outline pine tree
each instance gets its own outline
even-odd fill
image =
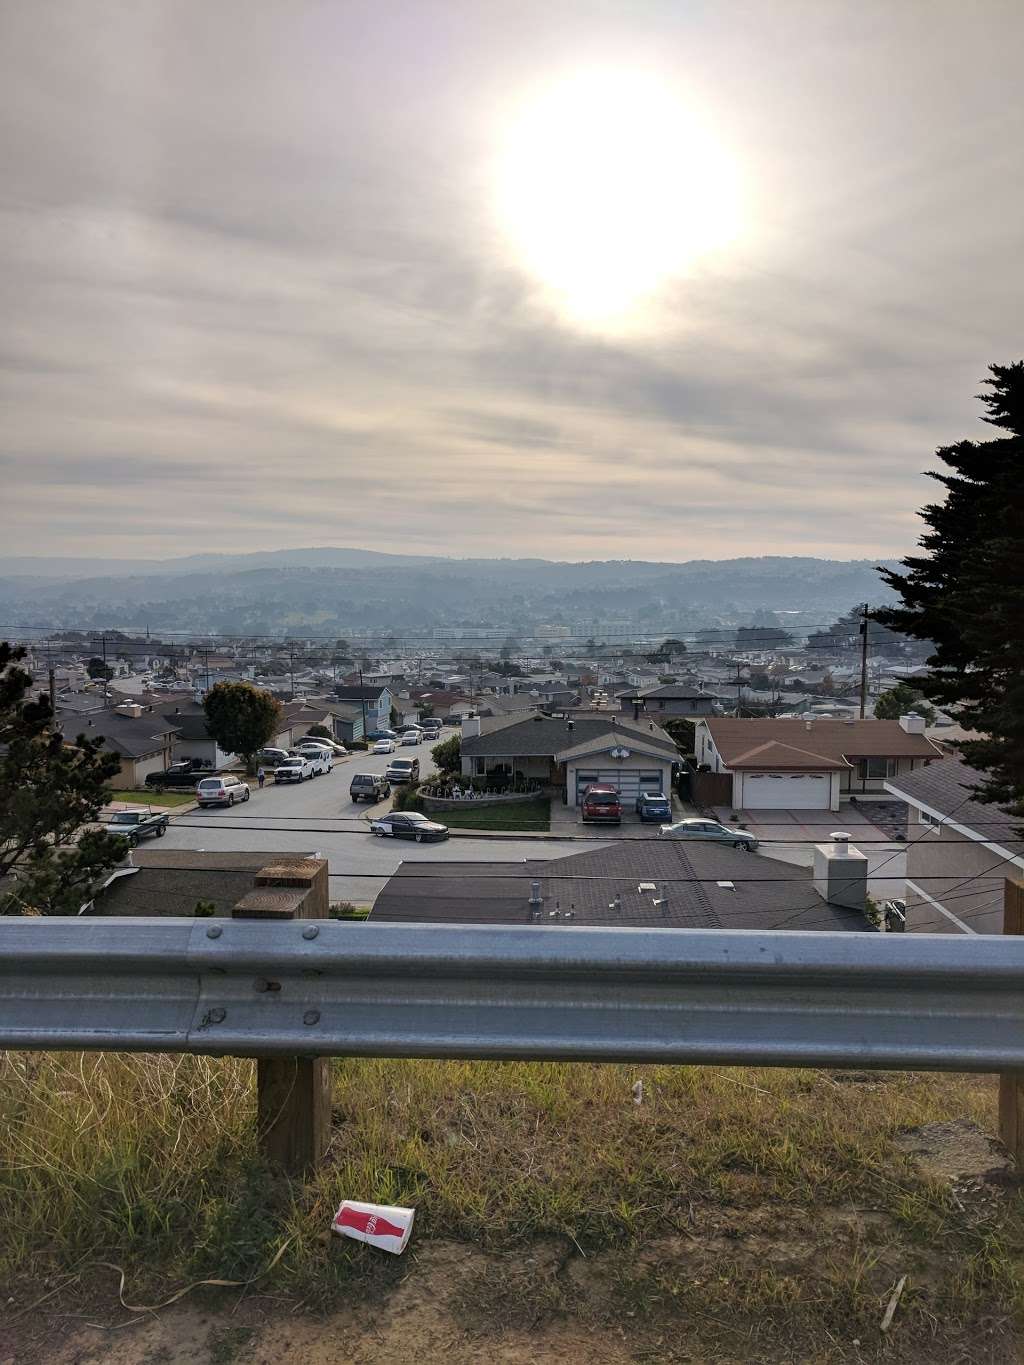
[[[102,750],[102,736],[81,736],[71,745],[54,725],[48,697],[30,698],[31,675],[18,666],[26,650],[0,641],[0,914],[77,914],[102,875],[121,860],[127,848],[126,840],[102,830],[85,830],[111,795],[107,782],[119,770],[119,758]]]
[[[934,652],[927,660],[932,672],[918,684],[929,699],[954,710],[959,722],[982,737],[958,745],[966,760],[986,775],[976,793],[981,800],[1004,805],[1024,816],[1024,360],[1007,366],[990,365],[989,392],[979,395],[989,414],[983,419],[1005,433],[990,441],[965,440],[939,449],[936,454],[949,471],[930,473],[946,489],[945,501],[926,506],[921,514],[929,528],[919,542],[925,553],[902,561],[905,572],[882,570],[882,575],[903,601],[901,606],[876,611],[876,618],[902,633],[934,642]]]

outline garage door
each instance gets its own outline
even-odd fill
[[[743,779],[743,807],[747,809],[830,809],[830,778],[826,774],[746,773]]]
[[[577,805],[581,801],[583,793],[589,785],[596,783],[611,785],[616,788],[625,804],[633,804],[640,791],[668,791],[668,776],[659,770],[617,769],[611,770],[577,770]]]

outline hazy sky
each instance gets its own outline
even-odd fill
[[[690,3],[686,0],[372,0],[368,3],[249,0],[0,0],[0,448],[5,553],[142,555],[332,544],[443,553],[682,559],[752,553],[888,554],[904,552],[917,536],[916,508],[937,490],[922,474],[937,443],[985,433],[972,397],[988,363],[1024,355],[1024,85],[1024,4],[925,0]]]

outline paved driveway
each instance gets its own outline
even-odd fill
[[[740,822],[732,821],[730,808],[717,808],[713,814],[725,824],[738,824],[756,834],[760,842],[759,852],[765,856],[805,867],[812,867],[814,845],[830,842],[830,833],[842,831],[851,835],[851,843],[868,857],[868,891],[876,899],[901,898],[905,897],[906,843],[888,839],[882,829],[866,817],[858,807],[844,803],[839,813],[819,810],[745,810]]]

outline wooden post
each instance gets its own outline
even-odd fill
[[[330,1140],[332,1100],[330,1058],[305,1056],[257,1058],[257,1119],[259,1147],[268,1162],[291,1176],[303,1176],[320,1165]],[[292,863],[278,863],[256,876],[256,888],[241,900],[232,912],[233,918],[274,919],[328,919],[327,861],[297,859]]]
[[[1018,1170],[1024,1171],[1024,1071],[1011,1071],[1000,1074],[999,1103],[999,1127],[1001,1139],[1015,1160]],[[1011,880],[1005,880],[1004,895],[1004,934],[1024,935],[1024,881],[1019,879]]]

